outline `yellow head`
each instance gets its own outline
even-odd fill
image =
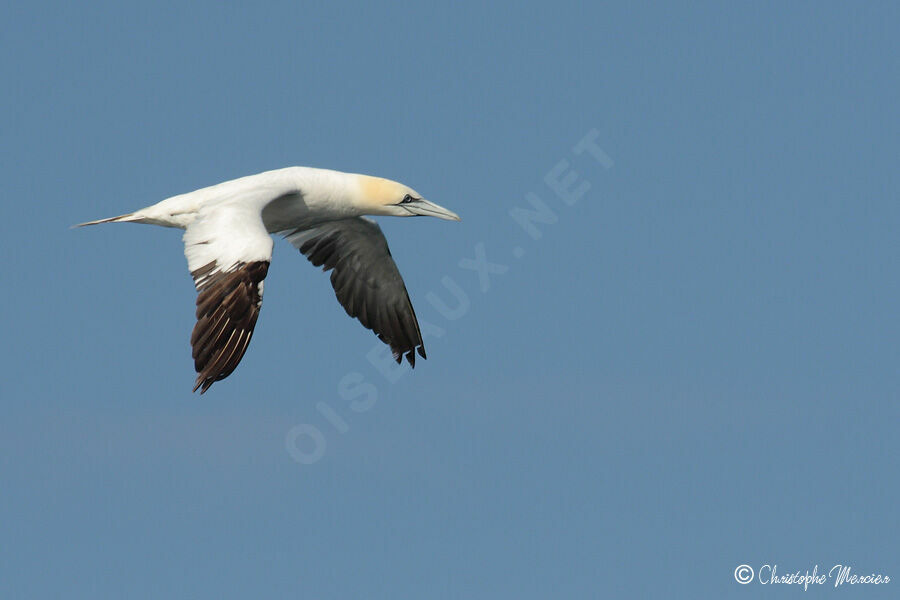
[[[414,190],[397,182],[382,178],[363,175],[358,175],[359,195],[356,202],[364,214],[407,217],[412,216],[431,216],[443,219],[460,221],[460,219],[455,213],[426,200]]]

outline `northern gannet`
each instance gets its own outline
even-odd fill
[[[337,299],[349,315],[356,318],[390,348],[398,364],[404,356],[414,368],[416,351],[426,357],[418,322],[402,278],[378,224],[362,215],[409,216],[430,216],[459,221],[457,214],[424,199],[414,189],[384,178],[306,167],[289,167],[236,179],[163,200],[156,204],[125,215],[83,223],[77,226],[119,222],[141,223],[184,229],[185,257],[197,291],[196,323],[191,336],[192,353],[198,375],[193,391],[205,392],[214,383],[230,375],[241,361],[250,341],[262,302],[264,280],[271,260],[274,234],[283,236],[316,266],[322,266],[324,271],[333,270],[330,277]]]

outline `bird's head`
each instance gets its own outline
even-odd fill
[[[397,182],[382,178],[359,175],[359,194],[358,203],[364,214],[402,217],[417,216],[430,216],[448,220],[460,221],[460,217],[451,211],[426,200],[414,190]]]

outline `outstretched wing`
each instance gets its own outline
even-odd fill
[[[374,221],[359,216],[325,223],[308,229],[282,232],[288,240],[316,266],[322,266],[325,271],[332,270],[330,279],[338,300],[348,314],[356,318],[367,328],[373,330],[382,341],[390,346],[394,357],[400,363],[404,355],[414,368],[416,351],[425,359],[426,355],[415,313],[399,270],[392,258],[385,238],[379,227]]]
[[[240,362],[250,342],[262,303],[263,285],[271,259],[273,241],[264,226],[259,212],[231,205],[218,205],[201,213],[187,228],[184,235],[185,253],[198,295],[196,305],[196,323],[191,336],[192,354],[198,375],[194,388],[204,393],[213,383],[230,375]]]

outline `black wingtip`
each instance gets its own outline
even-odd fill
[[[419,354],[423,359],[427,359],[426,353],[424,347],[424,345],[420,345],[417,349],[417,350]]]
[[[202,396],[211,386],[214,382],[214,380],[199,376],[196,381],[194,386],[191,392],[195,392],[199,389]]]

